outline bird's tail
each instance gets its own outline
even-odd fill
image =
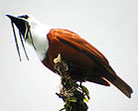
[[[115,74],[106,74],[105,79],[107,79],[109,81],[115,86],[129,98],[131,98],[131,93],[133,92],[131,87],[124,81],[118,76]]]

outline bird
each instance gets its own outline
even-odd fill
[[[92,82],[106,86],[110,86],[110,84],[112,84],[116,87],[124,94],[129,98],[131,98],[131,95],[133,91],[131,87],[122,79],[118,76],[111,66],[106,58],[101,52],[88,42],[77,34],[76,33],[66,29],[58,28],[54,28],[50,26],[44,24],[40,22],[31,15],[29,14],[26,14],[17,16],[7,15],[10,19],[16,26],[23,37],[26,43],[34,47],[35,51],[43,65],[45,66],[52,71],[56,73],[57,73],[54,67],[54,63],[53,61],[60,53],[64,61],[65,60],[68,65],[69,70],[68,72],[72,78],[78,81],[87,81]]]

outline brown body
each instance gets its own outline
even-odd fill
[[[113,84],[123,92],[126,96],[130,97],[132,90],[122,79],[118,77],[109,64],[107,60],[104,56],[104,55],[99,52],[96,48],[91,45],[86,41],[76,34],[70,31],[62,29],[51,29],[47,36],[49,41],[49,46],[48,50],[46,54],[46,58],[42,61],[44,65],[45,65],[50,69],[55,72],[54,68],[54,64],[53,61],[55,57],[57,57],[58,54],[62,54],[61,55],[65,61],[69,64],[69,72],[72,77],[73,78],[82,81],[89,81],[97,83],[108,86],[110,85],[109,82],[110,82]]]

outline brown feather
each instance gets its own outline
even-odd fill
[[[49,42],[49,47],[45,60],[43,60],[43,63],[49,68],[53,71],[55,72],[54,68],[52,67],[54,66],[53,59],[59,54],[61,54],[64,59],[65,60],[66,60],[69,65],[70,71],[70,75],[74,78],[78,80],[81,80],[85,81],[85,80],[108,86],[110,85],[108,81],[109,81],[113,84],[119,89],[127,96],[130,97],[132,91],[131,87],[124,82],[121,78],[119,78],[109,64],[107,60],[103,54],[99,52],[96,48],[83,39],[78,35],[70,31],[62,29],[51,29],[47,37],[48,37]]]

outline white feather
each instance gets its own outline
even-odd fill
[[[33,42],[36,49],[36,52],[38,56],[41,61],[46,57],[46,53],[48,50],[49,45],[47,37],[47,35],[49,32],[51,28],[52,27],[46,26],[35,19],[31,16],[29,16],[28,20],[26,21],[28,21],[30,26],[30,30],[32,35]],[[26,40],[31,46],[32,44],[29,36],[28,39]]]

